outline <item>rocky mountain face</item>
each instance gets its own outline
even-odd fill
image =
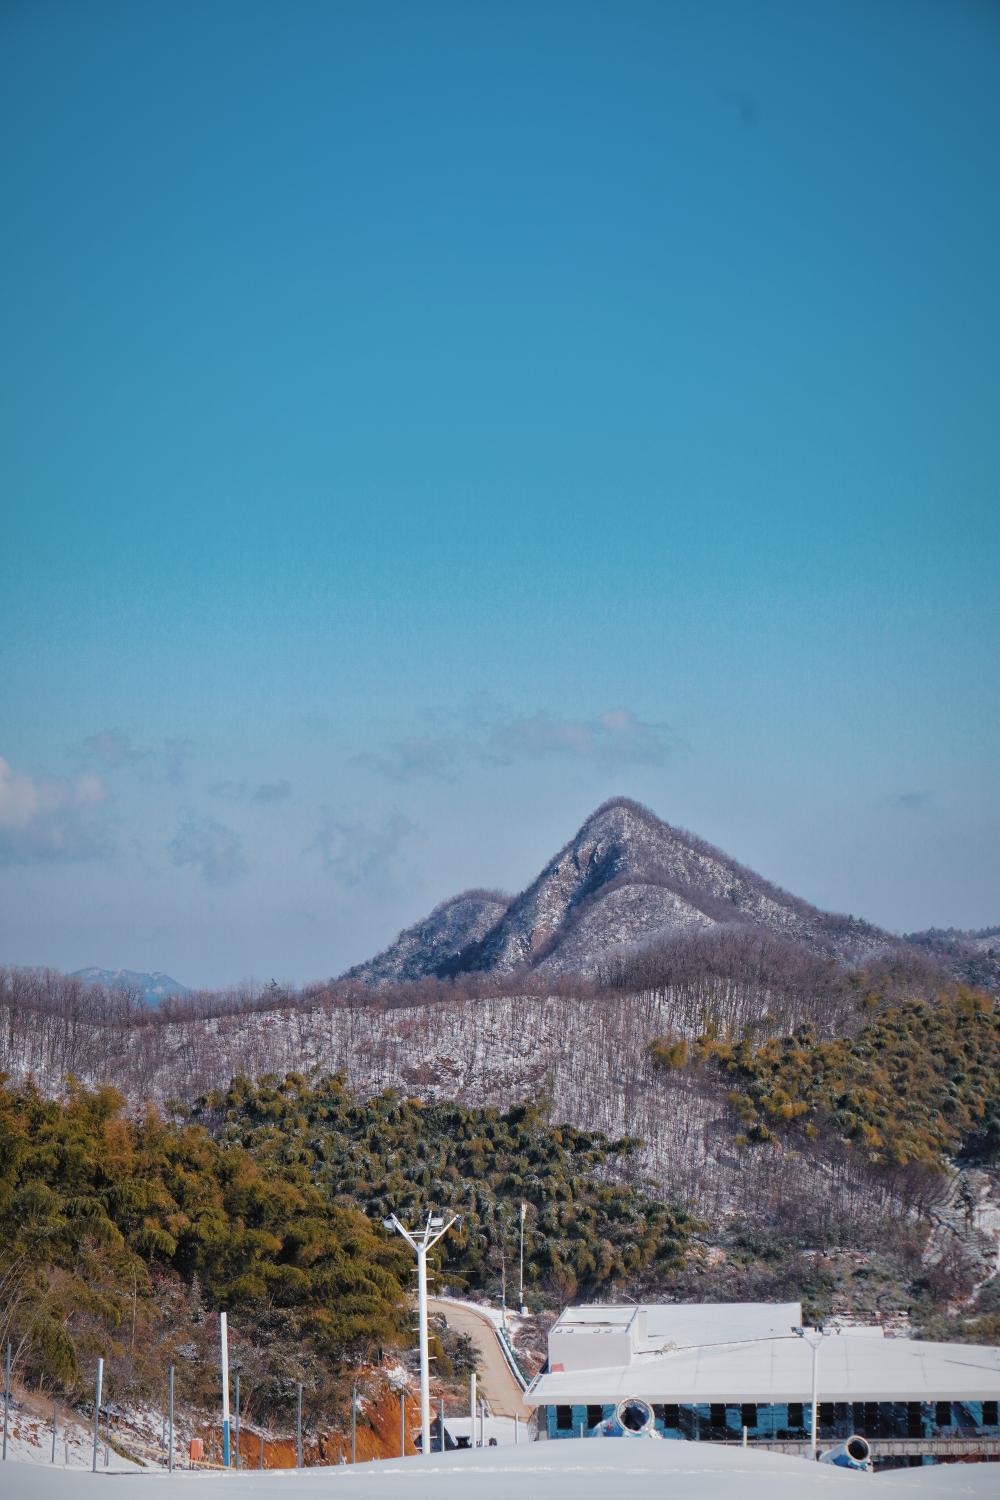
[[[349,977],[380,985],[422,978],[477,973],[504,975],[527,969],[546,975],[595,974],[614,952],[710,928],[738,926],[763,930],[816,954],[844,961],[859,961],[898,946],[899,940],[859,919],[825,913],[776,887],[691,834],[668,825],[636,802],[617,798],[598,809],[525,891],[509,900],[498,893],[472,892],[443,904],[374,959],[351,970]]]
[[[404,930],[390,947],[367,963],[349,971],[348,978],[362,978],[374,984],[408,982],[449,971],[460,955],[483,940],[495,927],[506,911],[510,898],[498,891],[470,890],[441,903],[423,920]]]

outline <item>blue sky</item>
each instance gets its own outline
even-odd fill
[[[1000,10],[987,2],[470,4],[36,3],[0,12],[0,156],[5,202],[0,340],[0,961],[164,969],[187,983],[327,976],[366,956],[442,897],[471,884],[520,887],[606,795],[629,793],[809,899],[902,929],[1000,922],[998,483],[1000,468]]]

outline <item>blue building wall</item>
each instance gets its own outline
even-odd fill
[[[1000,1436],[996,1403],[970,1402],[859,1402],[851,1403],[819,1403],[818,1441],[839,1440],[854,1433],[869,1437]],[[807,1439],[812,1407],[807,1403],[654,1406],[656,1430],[665,1438],[720,1441],[739,1441],[743,1425],[747,1425],[749,1439]],[[547,1428],[550,1439],[577,1437],[614,1415],[616,1405],[547,1407]]]

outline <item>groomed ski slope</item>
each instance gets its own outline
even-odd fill
[[[619,1500],[802,1500],[886,1495],[890,1500],[971,1497],[995,1500],[1000,1472],[998,1464],[964,1464],[870,1476],[776,1454],[751,1452],[699,1443],[585,1439],[533,1444],[527,1447],[476,1451],[301,1471],[221,1473],[91,1473],[9,1462],[0,1473],[2,1500],[95,1500],[106,1486],[109,1500],[167,1500],[168,1494],[187,1500],[259,1500],[432,1500]]]

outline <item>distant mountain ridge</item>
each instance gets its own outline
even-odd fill
[[[147,1005],[156,1006],[164,999],[185,996],[192,993],[190,989],[168,975],[158,971],[150,972],[132,971],[127,969],[109,970],[96,967],[89,967],[73,972],[70,977],[78,978],[88,985],[101,985],[106,989],[128,990],[139,993]]]
[[[523,892],[509,899],[498,892],[471,891],[443,903],[372,960],[352,968],[345,977],[379,986],[427,977],[444,978],[476,973],[500,976],[527,969],[546,975],[593,974],[617,950],[708,928],[737,925],[765,931],[817,954],[844,962],[858,962],[901,947],[904,941],[861,919],[826,913],[775,886],[694,835],[665,823],[641,804],[618,797],[600,806]]]

